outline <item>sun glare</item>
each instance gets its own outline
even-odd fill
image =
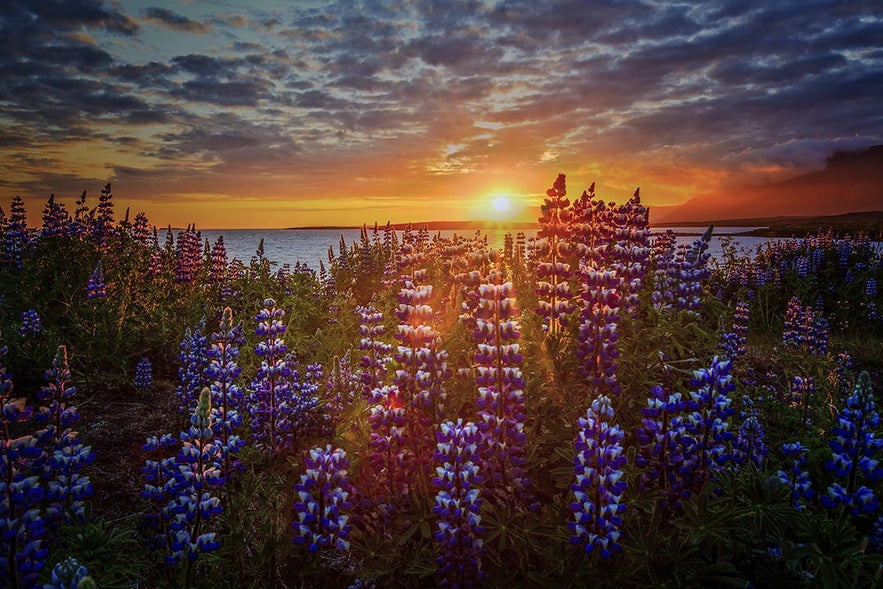
[[[491,205],[494,211],[498,213],[504,213],[510,210],[511,204],[509,198],[503,195],[499,195],[492,198]]]

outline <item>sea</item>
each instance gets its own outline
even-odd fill
[[[349,245],[360,240],[360,228],[347,229],[223,229],[201,230],[202,238],[213,244],[220,235],[224,236],[228,259],[237,258],[246,264],[254,256],[263,238],[264,254],[277,268],[286,263],[293,267],[298,263],[318,271],[320,261],[328,265],[328,251],[330,246],[337,255],[341,238]],[[749,255],[755,252],[758,246],[778,238],[737,235],[760,227],[723,227],[714,229],[709,249],[712,258],[720,258],[722,251],[722,239],[727,237],[740,252]],[[705,231],[703,227],[652,227],[653,233],[664,233],[668,228],[675,231],[679,243],[692,243]],[[502,249],[506,233],[517,233],[510,230],[489,229],[481,231],[481,235],[486,236],[490,247]],[[465,237],[474,237],[475,230],[454,231],[453,230],[430,231],[430,236],[452,237],[455,233]],[[535,236],[537,230],[524,230],[526,237]]]

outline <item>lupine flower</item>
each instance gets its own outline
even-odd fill
[[[486,282],[479,286],[479,306],[476,312],[476,323],[474,334],[477,349],[474,356],[476,374],[478,418],[477,426],[482,435],[482,469],[488,489],[493,489],[509,500],[524,500],[529,481],[526,477],[524,454],[526,439],[524,432],[524,382],[520,368],[522,357],[519,346],[520,332],[514,289],[511,282],[502,282],[502,276],[496,271],[491,273]]]
[[[151,234],[149,224],[149,220],[147,216],[144,212],[138,212],[134,218],[132,229],[132,237],[135,242],[140,244],[145,247],[149,247],[151,243]]]
[[[627,461],[622,444],[625,434],[619,426],[612,423],[614,412],[607,396],[601,395],[593,401],[584,418],[578,419],[578,430],[575,446],[574,470],[577,482],[571,485],[576,501],[569,506],[575,518],[567,524],[572,533],[571,543],[580,544],[588,555],[596,551],[605,560],[622,549],[618,543],[622,523],[621,514],[627,509],[621,498],[627,486],[623,478],[622,468]]]
[[[750,463],[759,469],[762,467],[764,458],[767,453],[764,441],[764,432],[761,424],[755,415],[751,415],[741,423],[733,448],[733,462],[737,465],[745,465]]]
[[[568,282],[572,274],[570,264],[564,260],[575,252],[569,237],[569,224],[572,214],[569,209],[570,201],[566,197],[566,180],[564,174],[559,174],[553,186],[547,190],[547,197],[541,206],[540,229],[537,234],[535,257],[541,260],[536,266],[537,280],[536,293],[538,297],[537,314],[543,318],[544,328],[551,334],[557,333],[569,314],[573,309],[571,302],[572,296]]]
[[[158,236],[156,228],[154,226],[153,235],[150,244],[149,258],[147,272],[148,276],[156,276],[162,273],[163,267],[163,252],[159,245]]]
[[[662,506],[678,508],[680,504],[680,499],[689,495],[681,475],[684,458],[681,437],[685,434],[684,415],[686,403],[680,393],[672,393],[667,389],[658,385],[653,387],[647,401],[647,407],[642,409],[643,418],[641,427],[635,432],[639,447],[638,452],[635,456],[635,464],[639,467],[645,469],[641,481],[643,488],[654,486],[659,488],[662,495]]]
[[[193,226],[189,226],[185,231],[179,232],[177,244],[175,252],[176,266],[176,278],[179,283],[189,284],[194,282],[198,275],[200,268],[200,262],[202,258],[202,245],[200,233]]]
[[[350,498],[352,491],[347,475],[349,464],[345,451],[339,448],[332,451],[329,444],[325,449],[318,447],[311,450],[305,458],[306,472],[301,475],[301,482],[294,486],[298,497],[294,505],[295,518],[293,522],[295,544],[306,545],[312,554],[321,548],[330,547],[342,551],[348,550],[350,544],[348,540],[351,527],[349,522]]]
[[[19,329],[19,334],[24,337],[30,337],[39,334],[42,330],[42,325],[40,316],[35,310],[30,309],[23,312],[21,318],[21,325]]]
[[[363,393],[366,398],[370,397],[373,390],[381,386],[386,376],[387,366],[391,359],[392,345],[380,339],[385,334],[384,319],[383,314],[372,306],[356,306],[356,312],[361,319],[359,328],[360,338],[359,349],[365,352],[359,363],[362,369],[361,380],[363,387]]]
[[[690,382],[696,389],[690,393],[688,404],[688,413],[685,423],[689,437],[682,438],[685,442],[685,470],[688,470],[695,487],[700,488],[708,478],[711,472],[722,468],[731,457],[728,451],[728,444],[733,436],[728,430],[730,424],[728,418],[734,413],[734,409],[730,407],[732,400],[728,395],[735,387],[730,374],[732,362],[715,356],[710,367],[694,371],[694,377]]]
[[[69,403],[76,392],[76,388],[70,385],[71,375],[67,358],[66,348],[62,345],[58,349],[51,368],[44,373],[48,383],[38,392],[38,399],[45,404],[38,416],[38,420],[48,422],[47,428],[38,433],[39,440],[48,446],[49,460],[42,473],[43,484],[48,502],[47,516],[52,522],[68,514],[81,518],[85,510],[84,500],[92,495],[92,485],[89,477],[81,475],[83,468],[94,460],[94,454],[89,446],[85,446],[80,442],[78,433],[70,428],[80,420],[77,408]]]
[[[249,389],[249,410],[252,415],[252,428],[256,442],[264,445],[272,452],[283,446],[283,440],[279,439],[280,403],[290,394],[290,368],[286,362],[287,346],[282,338],[286,328],[282,321],[285,311],[276,307],[274,299],[265,299],[263,308],[256,317],[258,324],[256,334],[264,339],[255,346],[254,350],[261,363],[256,376]]]
[[[209,365],[208,350],[208,341],[203,332],[205,326],[201,323],[191,328],[187,328],[179,347],[180,351],[178,358],[180,366],[177,372],[179,383],[176,388],[176,395],[178,399],[180,412],[189,414],[194,410],[200,392],[208,383],[205,373]]]
[[[227,254],[223,236],[218,236],[216,241],[211,250],[211,262],[209,274],[211,281],[215,283],[224,283],[227,277]]]
[[[649,209],[641,204],[639,188],[627,203],[616,207],[613,217],[614,224],[613,235],[614,244],[611,249],[611,267],[620,279],[619,289],[622,300],[622,307],[625,312],[630,314],[636,309],[639,301],[639,292],[642,288],[648,265],[650,248]]]
[[[438,490],[433,511],[438,518],[437,530],[433,536],[440,552],[436,562],[439,587],[465,588],[476,586],[484,575],[481,564],[483,541],[478,537],[482,534],[480,509],[482,502],[480,496],[482,480],[478,464],[481,435],[473,422],[464,423],[459,418],[456,423],[451,421],[442,422],[436,435],[438,440],[435,458],[437,476],[433,478],[433,484]]]
[[[176,459],[175,486],[175,496],[168,505],[170,546],[171,552],[167,561],[176,563],[187,559],[191,562],[197,559],[200,553],[216,550],[220,545],[214,532],[205,531],[206,522],[223,511],[219,499],[211,494],[209,488],[223,485],[224,481],[219,465],[220,449],[214,442],[211,426],[211,395],[208,388],[204,388],[200,395],[198,404],[192,416],[189,430],[180,434],[181,445]]]
[[[44,236],[57,236],[64,235],[70,222],[70,217],[65,207],[64,203],[55,201],[54,194],[50,196],[44,209],[42,219],[43,225],[41,233]]]
[[[804,307],[797,298],[793,297],[789,301],[785,314],[783,334],[783,344],[787,347],[807,352],[814,355],[823,355],[827,352],[828,330],[828,323],[822,314],[808,306]]]
[[[805,509],[804,501],[812,499],[815,495],[809,473],[802,469],[809,451],[799,442],[786,443],[781,446],[782,451],[792,463],[788,471],[779,470],[776,475],[779,481],[790,489],[790,496],[795,509],[800,510]]]
[[[617,395],[620,391],[616,370],[619,353],[617,348],[620,296],[617,289],[620,282],[614,271],[597,269],[591,261],[580,261],[580,275],[582,283],[581,304],[581,319],[579,327],[577,356],[583,361],[580,369],[590,387],[602,394],[611,393]]]
[[[707,264],[709,257],[708,249],[714,226],[709,226],[705,233],[698,239],[694,241],[690,247],[681,249],[679,257],[677,261],[679,278],[676,283],[676,289],[675,306],[692,314],[698,314],[701,307],[701,296],[703,280],[711,274]]]
[[[654,273],[652,299],[653,305],[657,312],[667,311],[671,308],[675,300],[675,291],[677,280],[678,266],[675,259],[676,234],[670,229],[663,234],[659,235],[655,238],[651,247],[651,259],[655,268]]]
[[[41,542],[47,528],[39,507],[45,495],[39,477],[35,473],[45,461],[45,456],[35,436],[27,435],[12,437],[13,428],[30,420],[33,414],[33,408],[25,405],[26,399],[13,397],[13,384],[5,366],[0,364],[0,446],[0,580],[5,587],[32,587],[44,565],[48,552]],[[0,348],[0,358],[7,353],[6,345]]]
[[[31,242],[31,238],[27,223],[24,202],[20,196],[13,196],[10,207],[10,215],[2,233],[5,241],[4,256],[4,262],[15,271],[22,271],[22,261],[25,250]]]
[[[833,382],[838,392],[843,396],[850,391],[850,371],[852,367],[852,359],[849,352],[845,351],[838,354],[835,367],[832,373],[829,377]]]
[[[65,560],[58,563],[54,566],[51,575],[51,582],[43,585],[43,589],[78,589],[79,583],[88,576],[88,571],[86,567],[79,564],[75,558],[69,556]]]
[[[791,407],[802,407],[803,418],[803,422],[806,426],[810,424],[809,410],[815,397],[815,389],[813,377],[809,376],[804,377],[796,376],[792,379],[791,386]]]
[[[876,305],[877,291],[877,284],[875,278],[868,278],[866,285],[865,291],[867,314],[868,319],[874,321],[878,318]]]
[[[153,387],[152,372],[152,368],[150,360],[146,357],[142,357],[136,366],[134,381],[134,385],[135,389],[141,392],[147,392],[151,391]]]
[[[875,513],[879,507],[879,500],[872,489],[860,483],[872,484],[883,478],[883,471],[876,456],[883,445],[883,438],[876,433],[880,420],[877,412],[870,378],[867,372],[861,372],[853,392],[846,401],[846,406],[838,415],[838,425],[832,429],[834,436],[829,443],[833,451],[832,458],[825,467],[846,484],[836,481],[828,488],[827,493],[820,498],[825,507],[832,508],[842,504],[847,507],[852,515]]]
[[[154,436],[148,438],[142,449],[149,456],[141,469],[145,483],[141,495],[151,503],[153,509],[145,514],[145,527],[152,533],[148,538],[148,545],[151,550],[170,550],[169,523],[173,517],[168,507],[176,494],[177,483],[175,476],[177,469],[176,457],[179,440],[170,434],[164,434],[160,437]]]
[[[404,403],[395,385],[372,390],[371,400],[373,405],[369,407],[368,421],[372,429],[369,445],[371,449],[370,461],[377,487],[376,492],[376,501],[385,509],[405,498],[409,492],[408,466],[413,463],[410,459],[410,451],[407,447],[405,433],[407,424]]]
[[[220,449],[223,475],[227,478],[233,476],[234,471],[241,467],[237,457],[239,451],[245,443],[235,431],[243,424],[239,410],[243,401],[243,392],[237,383],[241,370],[237,362],[239,354],[237,330],[241,325],[234,325],[232,311],[228,306],[223,312],[218,331],[211,334],[212,343],[208,353],[210,361],[205,374],[210,380],[210,388],[212,399],[212,427],[215,437],[215,442]]]
[[[749,309],[748,303],[744,302],[738,302],[733,317],[732,330],[721,335],[719,346],[722,352],[723,356],[731,360],[735,360],[745,354],[746,336],[748,331]]]
[[[105,250],[108,246],[109,240],[113,232],[114,218],[114,211],[113,196],[111,190],[111,185],[109,182],[100,192],[98,201],[97,213],[92,223],[91,230],[91,237],[93,241],[101,250]]]
[[[90,275],[86,287],[86,296],[87,300],[92,300],[106,297],[106,286],[101,262],[99,259],[93,271]]]

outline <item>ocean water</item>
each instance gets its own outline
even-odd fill
[[[229,259],[237,258],[247,264],[255,254],[260,240],[264,240],[265,256],[278,267],[285,263],[294,266],[297,262],[318,270],[320,261],[327,265],[329,246],[338,254],[341,236],[349,246],[360,239],[360,229],[230,229],[225,230],[201,230],[202,237],[213,244],[219,235],[223,235]],[[722,254],[721,237],[754,229],[753,227],[725,227],[715,229],[709,248],[712,257],[718,257]],[[678,242],[692,243],[705,230],[700,227],[653,227],[654,233],[672,229],[679,233]],[[735,247],[744,249],[746,254],[754,252],[757,246],[777,238],[742,236],[732,236]],[[488,230],[481,233],[487,236],[490,247],[502,249],[507,230]],[[429,234],[450,237],[455,234],[471,238],[476,232],[467,230],[463,231],[436,231]],[[526,229],[525,235],[532,238],[536,231]]]

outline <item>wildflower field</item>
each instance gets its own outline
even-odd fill
[[[510,235],[501,251],[491,250],[481,235],[443,238],[423,229],[366,228],[359,243],[341,243],[319,270],[273,265],[259,244],[251,261],[228,260],[223,239],[204,243],[198,229],[156,231],[144,213],[120,215],[108,184],[93,208],[84,194],[72,212],[50,197],[38,228],[28,227],[20,197],[0,217],[0,420],[0,587],[658,587],[873,587],[882,583],[883,547],[883,431],[876,406],[883,377],[883,259],[868,235],[820,233],[743,252],[725,245],[721,259],[708,260],[709,231],[691,245],[676,247],[674,233],[652,234],[638,193],[622,204],[603,201],[592,188],[568,198],[563,174],[547,192],[536,239]]]

